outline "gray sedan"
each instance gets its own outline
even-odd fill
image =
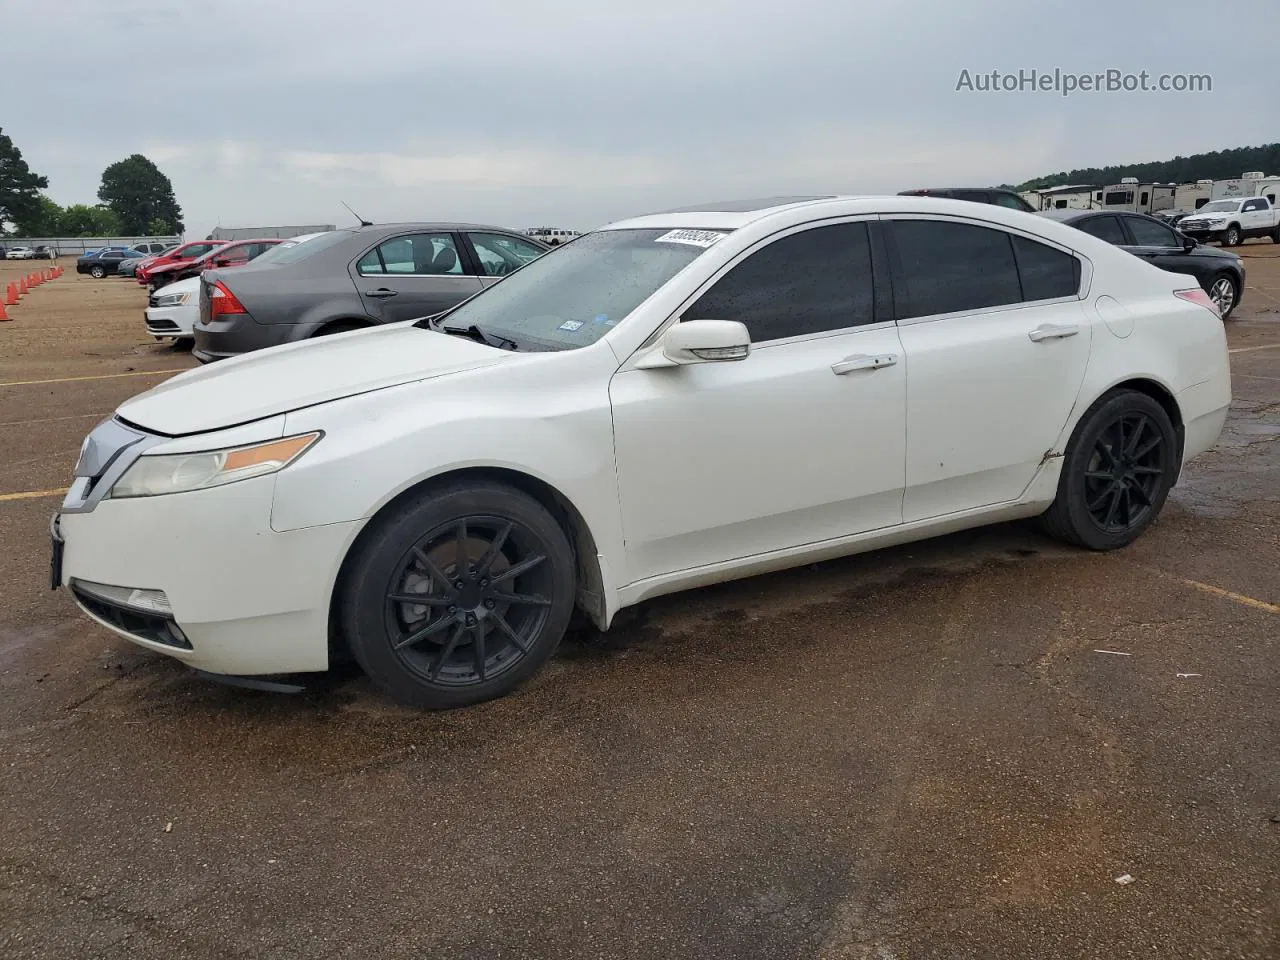
[[[545,244],[506,228],[456,223],[415,223],[367,226],[319,233],[292,247],[272,249],[249,264],[232,270],[211,269],[202,274],[199,319],[195,326],[195,358],[207,362],[310,337],[433,315],[447,310],[551,249]]]

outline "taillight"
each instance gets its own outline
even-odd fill
[[[1181,299],[1197,304],[1213,312],[1215,316],[1219,315],[1218,307],[1203,289],[1198,287],[1188,289],[1175,291],[1174,295]]]
[[[220,281],[216,281],[208,286],[208,293],[210,301],[210,319],[227,314],[243,314],[248,312],[230,290]]]

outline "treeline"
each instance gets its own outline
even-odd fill
[[[103,172],[97,204],[74,204],[63,207],[42,192],[49,186],[47,177],[32,171],[11,139],[0,128],[0,236],[35,237],[158,236],[179,235],[183,232],[182,211],[175,199],[171,181],[147,157],[135,154],[108,166]]]
[[[1245,171],[1261,171],[1266,174],[1280,174],[1280,142],[1261,146],[1236,148],[1138,164],[1076,169],[1030,180],[1013,188],[1022,191],[1071,184],[1116,184],[1126,177],[1135,177],[1141,182],[1188,183],[1203,179],[1223,180],[1237,178]]]

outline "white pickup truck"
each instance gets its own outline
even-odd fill
[[[1177,227],[1179,231],[1198,240],[1217,240],[1227,247],[1237,246],[1249,237],[1268,237],[1280,244],[1280,209],[1275,208],[1266,196],[1213,200],[1179,221]]]

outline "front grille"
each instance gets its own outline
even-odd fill
[[[149,330],[168,332],[179,332],[179,327],[174,321],[167,319],[147,319],[147,326]]]
[[[78,602],[89,612],[126,633],[140,639],[184,650],[192,650],[192,646],[171,617],[145,612],[111,603],[80,588],[73,582],[70,587]]]

